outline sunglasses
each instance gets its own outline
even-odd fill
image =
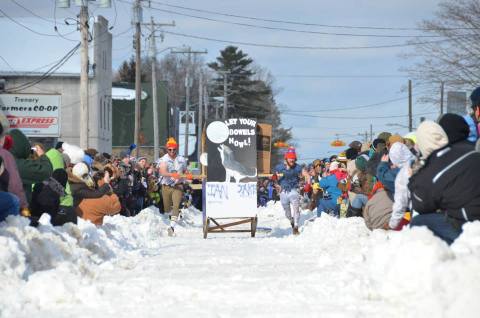
[[[178,150],[176,149],[167,149],[168,152],[175,152]]]

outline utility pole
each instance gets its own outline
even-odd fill
[[[155,30],[156,27],[167,26],[175,26],[175,22],[169,23],[155,23],[152,16],[149,26],[151,31],[150,38],[150,48],[152,76],[152,88],[153,110],[153,121],[154,143],[154,158],[155,162],[158,158],[159,152],[159,142],[158,119],[158,112],[157,89],[156,66],[156,54],[157,56],[156,44],[155,37],[156,39]],[[163,35],[160,35],[161,38],[163,42]]]
[[[205,123],[206,123],[208,119],[209,103],[209,97],[206,84],[205,86],[204,84],[204,95],[203,93],[204,101],[204,119]]]
[[[370,142],[374,141],[373,140],[373,126],[374,125],[370,124]]]
[[[440,115],[443,115],[444,111],[444,83],[442,80],[441,84],[440,101]]]
[[[135,0],[133,8],[133,13],[134,17],[133,22],[135,25],[135,114],[134,137],[134,142],[137,146],[135,151],[138,158],[139,152],[140,147],[139,143],[140,125],[141,125],[140,120],[141,88],[141,32],[142,12],[142,8],[139,0]]]
[[[200,162],[201,147],[201,143],[203,128],[203,94],[204,90],[203,85],[203,73],[204,72],[200,71],[199,76],[199,88],[198,109],[198,122],[197,137],[198,135],[197,142],[197,162]]]
[[[188,142],[189,132],[190,112],[189,114],[190,108],[190,88],[192,84],[191,81],[191,73],[190,75],[191,67],[191,54],[207,54],[207,50],[201,51],[193,51],[189,46],[185,50],[181,51],[171,51],[175,54],[182,53],[187,53],[187,69],[185,82],[186,92],[186,109],[185,114],[186,112],[185,118],[186,122],[185,124],[184,153],[184,157],[188,159]]]
[[[410,79],[408,82],[408,108],[409,126],[409,132],[412,132],[413,130],[413,123],[412,104],[412,82]]]
[[[83,150],[89,148],[89,131],[88,127],[89,123],[89,94],[88,71],[89,66],[88,47],[88,0],[83,0],[80,11],[80,21],[81,43],[81,61],[80,84],[80,146]]]
[[[89,63],[88,49],[89,35],[89,27],[88,22],[89,18],[88,9],[88,0],[77,0],[74,4],[80,5],[79,24],[80,36],[81,34],[80,49],[81,66],[80,75],[80,130],[79,137],[80,146],[83,150],[89,148],[89,131],[88,127],[89,123],[89,81],[88,77]],[[58,8],[70,8],[70,0],[57,0],[54,5]],[[111,5],[111,1],[105,0],[97,1],[97,6],[101,8],[109,8]]]

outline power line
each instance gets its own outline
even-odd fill
[[[8,15],[1,9],[0,8],[0,13],[4,14],[2,15],[4,16],[16,24],[29,31],[33,33],[41,36],[58,37],[60,36],[57,34],[49,34],[36,31],[29,27],[17,21]],[[75,41],[73,40],[67,39],[67,40],[71,41]],[[77,42],[76,40],[75,42]]]
[[[383,75],[382,74],[376,75],[318,75],[298,74],[277,74],[273,76],[276,78],[320,78],[331,79],[344,78],[351,79],[368,78],[372,78],[376,79],[381,78],[408,78],[408,75],[387,75],[389,74]]]
[[[286,45],[270,44],[266,44],[247,42],[228,40],[218,39],[200,36],[181,33],[174,32],[170,31],[162,31],[166,34],[183,37],[216,42],[230,44],[242,45],[249,46],[270,48],[285,49],[292,49],[315,50],[344,50],[367,49],[396,48],[401,47],[405,47],[418,45],[423,44],[431,44],[443,42],[451,41],[451,39],[446,39],[430,41],[418,42],[411,42],[400,44],[379,45],[365,46],[356,46],[334,47],[308,46],[298,46]]]
[[[400,115],[378,116],[374,116],[362,117],[358,116],[354,117],[338,116],[324,115],[300,114],[293,112],[283,112],[282,115],[292,116],[299,117],[311,117],[329,119],[373,119],[394,118],[402,118],[410,116],[408,115]],[[438,114],[438,112],[428,112],[424,113],[414,114],[413,116],[417,117],[419,116],[433,114]]]
[[[404,100],[408,98],[408,96],[404,96],[404,97],[397,98],[383,101],[381,102],[370,104],[357,106],[347,107],[343,107],[335,106],[337,107],[331,106],[325,106],[325,108],[330,108],[328,109],[323,109],[312,111],[294,111],[297,113],[310,113],[327,112],[358,109],[365,108],[367,108],[382,105],[392,103],[392,102]],[[305,106],[301,108],[306,108]]]
[[[439,38],[445,36],[439,35],[412,35],[378,34],[367,34],[345,33],[318,31],[303,30],[286,28],[282,27],[275,27],[271,26],[250,24],[246,23],[223,20],[211,18],[178,12],[170,10],[162,9],[153,7],[149,7],[149,9],[181,16],[193,18],[208,21],[240,26],[261,29],[281,31],[306,34],[327,35],[339,36],[360,37],[394,38]],[[119,0],[117,1],[128,3],[130,3],[124,0]],[[471,35],[464,35],[467,36],[473,36]]]
[[[208,10],[175,5],[170,4],[163,2],[152,0],[150,2],[164,6],[168,7],[181,9],[189,11],[198,12],[229,17],[268,22],[275,23],[289,24],[293,25],[312,26],[328,28],[360,29],[381,30],[413,31],[426,31],[449,30],[477,30],[480,28],[425,28],[403,27],[391,27],[369,26],[336,25],[323,24],[302,22],[285,20],[275,19],[238,15],[215,11]]]
[[[14,92],[28,88],[33,86],[37,84],[45,79],[49,77],[57,70],[67,62],[74,54],[78,49],[80,47],[80,43],[79,43],[74,47],[56,64],[49,69],[43,74],[38,78],[32,81],[24,83],[18,86],[10,88],[6,91],[10,93],[10,92]]]

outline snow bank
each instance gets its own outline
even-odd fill
[[[98,227],[82,219],[78,219],[78,225],[66,224],[61,227],[52,227],[44,218],[38,228],[28,226],[29,222],[26,218],[9,216],[5,222],[0,223],[0,290],[0,316],[8,316],[9,311],[13,309],[17,310],[26,305],[47,309],[54,305],[73,303],[87,303],[91,298],[98,297],[99,291],[91,284],[99,270],[100,266],[111,267],[116,266],[125,267],[132,266],[122,263],[122,256],[126,253],[137,251],[142,248],[158,248],[162,245],[160,238],[167,235],[167,220],[153,208],[147,208],[134,218],[127,218],[120,216],[106,217],[103,226]]]
[[[106,218],[102,227],[80,220],[78,226],[51,227],[44,219],[38,228],[29,227],[23,217],[9,217],[0,227],[0,317],[23,316],[85,316],[132,315],[139,307],[148,316],[172,312],[172,302],[161,303],[156,301],[162,295],[198,295],[189,299],[189,313],[200,311],[200,317],[222,316],[214,302],[210,308],[205,300],[217,298],[233,307],[224,309],[225,316],[243,308],[243,296],[256,301],[257,316],[291,316],[290,307],[298,316],[319,314],[319,307],[326,316],[333,316],[444,317],[476,317],[480,311],[480,303],[476,300],[480,287],[480,221],[465,225],[464,232],[450,248],[425,228],[408,229],[401,232],[369,231],[361,218],[337,219],[326,215],[313,219],[314,212],[304,211],[301,217],[301,236],[292,236],[289,222],[285,218],[280,204],[269,203],[268,207],[258,209],[260,231],[253,240],[243,234],[211,235],[207,241],[202,238],[201,213],[194,209],[184,210],[182,224],[176,230],[178,238],[167,238],[168,220],[150,207],[131,219],[118,216]],[[211,285],[215,273],[229,274],[233,263],[240,279],[226,280],[222,290]],[[296,304],[285,303],[286,294],[295,295]],[[136,296],[132,304],[132,290]],[[176,317],[187,312],[178,311]]]

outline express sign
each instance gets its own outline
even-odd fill
[[[28,137],[59,137],[60,132],[59,121],[60,95],[40,95],[18,94],[0,94],[0,108],[9,120],[11,128],[17,128],[23,131]]]

